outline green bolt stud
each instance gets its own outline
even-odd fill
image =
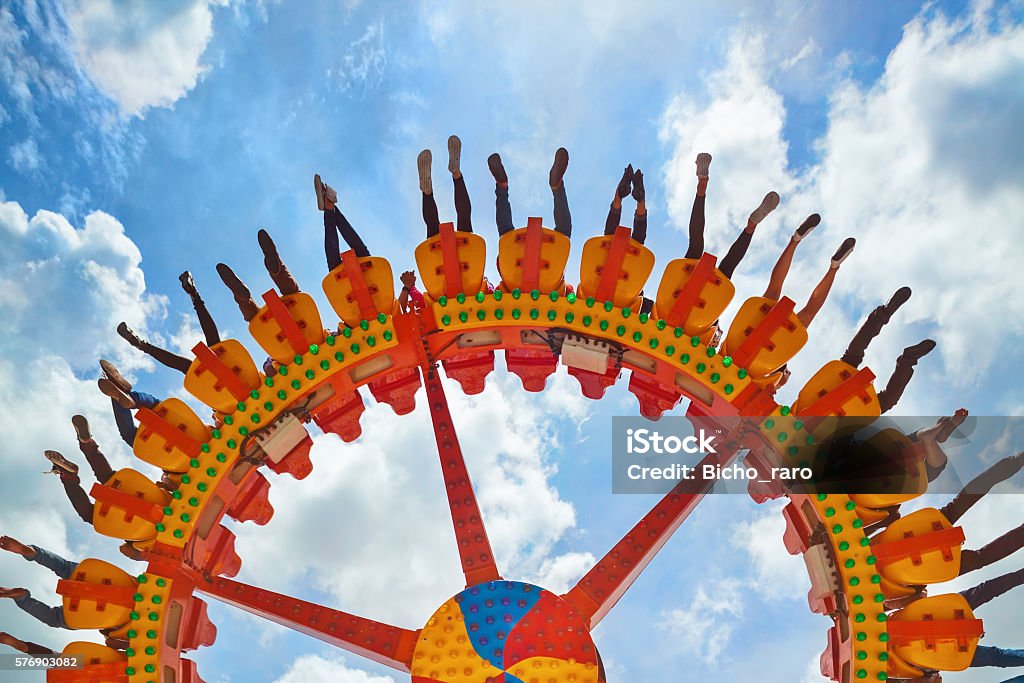
[[[518,308],[514,308],[512,312],[512,318],[516,320],[520,319],[521,315],[521,310]]]
[[[495,301],[499,301],[502,299],[503,295],[502,291],[500,289],[496,289],[493,294],[493,299],[494,297]]]
[[[530,318],[534,320],[538,319],[539,315],[539,311],[535,308],[534,308],[529,311]]]
[[[521,296],[521,290],[518,288],[514,288],[512,292],[512,295],[514,299],[519,299]]]
[[[734,386],[731,384],[726,384],[723,389],[726,395],[730,395],[734,390]]]
[[[585,301],[585,303],[587,307],[591,308],[595,305],[596,301],[595,301],[594,297],[588,297]]]
[[[686,353],[682,353],[684,354],[681,354],[680,359],[681,363],[685,365],[689,363],[690,359],[690,355]]]
[[[675,337],[679,338],[683,336],[684,332],[683,328],[679,327],[676,327],[673,332],[673,333]]]
[[[565,314],[565,320],[566,322],[571,324],[574,320],[574,314],[570,311]]]
[[[500,308],[494,310],[494,317],[498,320],[502,320],[504,315],[504,311]]]
[[[632,337],[634,342],[640,342],[643,336],[641,332],[637,331],[633,333]]]
[[[540,291],[536,289],[533,289],[530,293],[530,298],[535,301],[539,300],[540,295]]]
[[[300,365],[303,363],[303,359],[301,355],[296,355],[294,358],[294,362],[296,365]]]
[[[737,372],[737,377],[742,380],[746,378],[748,375],[747,369],[742,368]]]
[[[609,327],[609,322],[606,320],[601,320],[599,324],[599,326],[602,331],[606,331]]]
[[[360,351],[360,347],[358,343],[355,343],[351,344],[350,349],[354,354],[358,354]]]
[[[475,296],[476,301],[479,303],[483,303],[485,296],[483,292],[478,292]]]
[[[459,320],[463,323],[467,322],[468,318],[468,313],[465,311],[461,311],[458,315]]]
[[[577,298],[576,294],[571,292],[566,296],[568,303],[573,304],[576,302]]]
[[[547,316],[550,321],[554,321],[555,320],[557,316],[557,312],[553,309],[552,309],[548,311]]]
[[[649,315],[646,313],[640,313],[638,317],[639,321],[642,325],[647,323],[649,319]]]
[[[343,336],[347,338],[351,338],[352,334],[353,333],[351,328],[346,326],[342,331]]]
[[[438,299],[439,306],[443,307],[447,306],[448,302],[448,300],[447,296],[443,295]]]
[[[558,292],[554,290],[550,292],[549,297],[552,302],[556,302],[558,300],[559,296]]]
[[[701,362],[700,362],[696,364],[695,368],[698,374],[702,374],[706,369],[707,367],[705,363]]]
[[[720,381],[721,377],[720,373],[715,372],[710,375],[710,380],[712,384],[715,384]]]
[[[627,318],[631,315],[631,311],[628,307],[624,307],[621,312],[623,318]]]
[[[441,316],[441,321],[444,326],[447,326],[451,324],[451,317],[449,314],[445,314]]]
[[[614,307],[612,301],[608,301],[604,303],[604,308],[606,312],[611,312],[613,308]]]
[[[330,346],[334,346],[335,342],[335,336],[329,334],[326,338],[326,343]]]
[[[344,357],[344,354],[340,351],[339,351],[335,353],[335,360],[339,362],[343,361]]]
[[[325,359],[320,362],[320,367],[324,370],[328,370],[330,366],[330,362]],[[272,404],[267,403],[264,408],[269,411],[273,408]],[[268,405],[271,407],[266,407]]]
[[[626,330],[625,326],[621,325],[620,325],[616,327],[616,332],[618,336],[622,336],[625,332]]]
[[[390,341],[392,340],[394,335],[393,334],[391,330],[385,330],[382,335],[385,340],[386,341]]]
[[[591,325],[592,321],[592,317],[588,315],[586,315],[582,318],[582,322],[585,327],[589,327]]]
[[[317,355],[319,351],[319,346],[316,344],[311,344],[309,347],[309,352],[313,355]],[[252,397],[256,399],[256,396]]]

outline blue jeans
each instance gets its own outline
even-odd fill
[[[49,569],[61,579],[69,579],[78,563],[67,560],[47,550],[33,545],[28,546],[35,551],[35,557],[29,560]]]
[[[129,447],[133,446],[135,437],[137,432],[137,428],[130,409],[125,408],[112,399],[112,405],[116,425],[122,438]],[[136,403],[137,407],[151,408],[158,404],[160,400],[149,394],[141,392],[131,391],[127,393]]]
[[[50,607],[26,594],[25,596],[14,600],[15,604],[24,611],[48,626],[55,628],[69,628],[65,620],[62,606]]]
[[[564,182],[557,188],[552,190],[553,198],[553,209],[555,230],[571,238],[572,222]],[[496,197],[496,220],[499,236],[503,235],[515,229],[513,221],[508,188],[496,185],[495,193]]]
[[[975,655],[970,665],[972,667],[996,667],[1003,668],[1024,666],[1024,649],[1006,649],[990,646],[979,645]]]

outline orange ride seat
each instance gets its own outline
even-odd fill
[[[171,499],[170,495],[141,473],[133,469],[127,468],[117,471],[107,482],[94,484],[90,493],[95,500],[93,522],[94,527],[99,534],[130,541],[150,541],[158,535],[155,525],[163,519],[163,509]]]
[[[671,327],[682,327],[687,336],[700,336],[706,333],[720,317],[735,295],[735,286],[716,266],[717,258],[705,252],[699,259],[674,259],[667,264],[660,283],[654,309],[655,318],[663,320]]]
[[[453,223],[441,223],[439,234],[420,243],[415,250],[415,257],[426,296],[436,301],[442,296],[453,297],[460,293],[474,295],[482,290],[486,260],[486,243],[483,237],[472,233],[455,231]]]
[[[910,668],[931,669],[943,671],[961,671],[969,667],[981,637],[984,633],[982,621],[976,618],[964,597],[958,594],[927,596],[888,616],[888,624],[890,660],[889,665],[890,673]]]
[[[876,558],[879,573],[887,580],[906,585],[923,585],[948,581],[958,576],[960,569],[961,547],[965,539],[963,528],[952,526],[940,511],[934,508],[923,508],[895,521],[872,539],[872,552]]]
[[[247,401],[251,390],[259,388],[262,381],[262,376],[250,355],[239,340],[229,339],[209,347],[202,343],[197,344],[192,350],[196,357],[185,376],[184,385],[185,389],[198,399],[218,412],[227,413],[235,412],[237,403]]]
[[[140,423],[133,445],[133,452],[139,459],[169,472],[184,473],[190,469],[190,459],[198,457],[202,444],[210,440],[212,430],[179,398],[167,398],[150,409],[140,408],[135,415]]]
[[[508,293],[516,289],[526,292],[536,290],[547,292],[564,290],[564,271],[570,254],[570,239],[563,234],[542,226],[541,217],[530,217],[526,227],[508,232],[499,239],[498,268],[501,278],[501,288]]]
[[[604,235],[588,239],[584,245],[580,269],[581,281],[576,293],[581,298],[593,297],[600,302],[610,301],[617,307],[633,307],[639,310],[641,292],[653,269],[655,257],[652,251],[631,238],[630,229],[620,225],[612,236]]]
[[[746,369],[752,378],[766,377],[780,368],[800,351],[808,340],[807,331],[794,312],[795,304],[790,298],[784,297],[778,301],[762,297],[753,297],[745,300],[728,330],[721,354],[729,355],[738,366]]]
[[[103,629],[119,627],[129,621],[131,613],[135,607],[134,596],[137,586],[136,580],[118,567],[105,561],[90,558],[83,561],[72,570],[71,578],[58,580],[56,592],[62,596],[63,613],[68,627],[75,629]]]
[[[323,343],[325,336],[321,317],[314,301],[310,295],[304,292],[281,296],[274,290],[270,290],[263,294],[265,304],[249,322],[249,332],[265,352],[277,363],[290,363],[295,355],[307,353],[310,345]]]
[[[380,313],[391,315],[394,311],[396,303],[392,268],[387,260],[381,257],[369,257],[357,258],[353,249],[342,253],[342,263],[325,277],[322,284],[323,289],[332,307],[341,320],[350,327],[355,327],[363,320],[371,320]]]

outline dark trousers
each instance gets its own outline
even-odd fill
[[[569,209],[565,187],[563,182],[558,188],[552,190],[553,200],[554,229],[566,236],[571,238],[572,226],[571,214]],[[496,185],[495,191],[496,199],[496,221],[499,237],[515,229],[513,221],[508,188]]]
[[[840,360],[858,368],[863,361],[865,352],[869,344],[889,321],[891,315],[883,304],[871,311],[866,320],[858,330]],[[884,389],[878,392],[878,396],[882,413],[887,412],[897,404],[913,375],[917,359],[907,354],[905,350],[897,359],[895,368]]]
[[[335,205],[332,209],[324,211],[324,245],[328,269],[333,270],[341,264],[340,249],[338,237],[339,233],[349,247],[355,251],[357,257],[361,258],[370,256],[370,252],[361,239],[339,208]]]
[[[961,559],[960,575],[985,567],[1012,554],[1024,546],[1024,523],[1016,528],[999,537],[978,550],[962,550]]]
[[[192,361],[189,359],[152,344],[145,340],[140,340],[140,347],[142,351],[153,358],[158,362],[165,366],[179,371],[183,374],[187,373]]]
[[[471,214],[471,204],[465,182],[464,177],[454,178],[454,194],[457,222],[457,230],[472,233]],[[427,228],[427,239],[438,235],[440,223],[437,206],[432,194],[423,194],[422,209],[423,219]]]
[[[951,501],[941,508],[941,511],[951,524],[955,524],[966,512],[996,485],[1014,476],[1021,468],[1021,464],[1024,455],[1018,454],[1000,460],[967,483],[960,492]]]
[[[970,665],[972,667],[996,667],[1000,668],[1019,667],[1024,666],[1024,649],[1007,649],[989,646],[979,645],[976,650],[975,655]],[[1012,681],[1016,679],[1009,679]]]
[[[126,444],[131,448],[134,444],[134,440],[137,432],[137,428],[130,409],[125,408],[111,398],[112,406],[115,422],[122,438]],[[132,391],[128,393],[135,401],[137,407],[151,408],[159,403],[159,399],[151,395],[141,392]]]
[[[208,346],[212,346],[220,342],[219,332],[215,323],[204,302],[199,295],[191,297],[192,303]]]
[[[695,195],[688,226],[688,246],[684,257],[688,259],[699,259],[705,251],[704,233],[705,229],[705,210],[706,196]],[[743,230],[730,247],[726,255],[718,264],[718,268],[726,277],[731,279],[737,266],[745,254],[751,242],[752,234]]]
[[[92,470],[97,481],[102,484],[106,482],[113,476],[114,472],[108,461],[94,441],[79,442],[79,447],[81,451],[85,456]]]
[[[960,593],[967,601],[971,608],[975,610],[982,605],[1024,583],[1024,567],[1014,572],[997,577],[981,583]]]
[[[60,475],[61,482],[65,490],[66,494],[74,509],[81,519],[88,524],[93,524],[94,504],[82,487],[78,476],[65,473]]]
[[[634,213],[633,225],[631,238],[641,244],[644,244],[647,232],[647,213],[641,215]],[[610,207],[606,222],[604,235],[612,235],[621,222],[621,208]]]

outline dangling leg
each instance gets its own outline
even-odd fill
[[[53,650],[44,646],[28,641],[21,640],[5,632],[0,632],[0,645],[4,645],[22,653],[33,656],[47,656],[57,654]]]
[[[564,181],[564,177],[569,163],[569,154],[565,147],[561,147],[556,150],[552,165],[549,171],[549,184],[553,197],[553,214],[555,230],[571,238],[572,228],[572,220],[569,208]]]
[[[905,348],[902,354],[897,358],[896,367],[883,390],[878,392],[878,396],[882,412],[887,412],[896,405],[913,375],[916,363],[935,348],[936,344],[933,340],[927,339],[915,345]]]
[[[185,271],[179,276],[179,280],[183,289],[189,296],[198,318],[208,346],[212,346],[220,342],[219,332],[215,323],[204,302],[200,296],[196,287],[192,276],[189,271]]]
[[[834,255],[826,274],[812,292],[807,304],[798,313],[798,319],[807,328],[816,316],[828,296],[836,275],[841,264],[853,250],[855,243],[854,238],[847,238]],[[779,294],[781,295],[781,288]]]
[[[637,204],[633,222],[632,239],[644,245],[647,233],[647,214],[645,200],[645,190],[643,182],[643,175],[641,170],[637,169],[633,175],[632,188],[632,195]]]
[[[790,269],[797,245],[805,237],[816,227],[820,224],[820,215],[811,213],[795,231],[772,271],[769,284],[764,296],[770,299],[777,300],[781,298],[783,285]],[[753,213],[751,219],[755,218]]]
[[[509,198],[508,177],[498,153],[492,153],[487,160],[488,167],[495,181],[495,211],[496,221],[499,237],[513,230],[514,226]]]
[[[131,345],[147,354],[165,366],[179,371],[183,374],[187,373],[192,361],[188,359],[156,346],[138,337],[134,331],[129,328],[125,322],[120,322],[116,329],[117,333]]]
[[[258,233],[258,242],[264,254],[265,267],[282,295],[290,295],[298,293],[300,290],[298,285],[279,256],[276,246],[266,230],[260,229]]]
[[[622,176],[616,188],[606,221],[604,235],[614,235],[616,228],[621,224],[621,217],[622,199],[630,194],[634,171],[631,164],[625,168]]]
[[[988,566],[1018,551],[1024,544],[1024,523],[977,550],[963,550],[961,554],[961,564],[960,575]]]
[[[1024,568],[983,582],[976,586],[959,593],[965,597],[970,607],[974,610],[995,598],[1019,586],[1024,584]]]
[[[246,322],[251,321],[256,315],[260,308],[254,300],[250,291],[247,287],[237,276],[230,267],[222,263],[218,263],[216,267],[217,271],[225,285],[231,290],[235,301]]]
[[[1024,451],[1015,455],[1007,457],[1000,460],[968,482],[956,496],[940,510],[951,524],[955,524],[966,512],[995,486],[1014,477],[1024,466]]]
[[[472,233],[471,210],[471,203],[465,181],[460,169],[461,141],[457,136],[453,135],[448,139],[449,163],[448,168],[453,177],[455,206],[456,210],[457,230]]]
[[[113,477],[114,471],[109,462],[103,454],[92,437],[88,422],[83,415],[74,415],[71,420],[76,433],[80,450],[85,456],[98,482],[103,484]]]
[[[908,287],[901,287],[892,296],[888,302],[873,309],[862,326],[858,330],[841,359],[844,362],[854,367],[859,367],[862,362],[867,347],[889,321],[891,317],[910,297],[912,290]]]
[[[776,192],[772,191],[766,194],[758,208],[753,211],[748,218],[747,224],[730,248],[724,259],[720,262],[719,269],[727,277],[732,278],[734,271],[745,254],[757,225],[778,206],[780,199]]]
[[[429,239],[439,234],[439,218],[437,206],[432,194],[431,166],[432,156],[429,149],[425,149],[417,156],[417,167],[422,198],[422,214],[426,227],[426,238]]]
[[[684,257],[688,259],[699,259],[704,252],[705,208],[705,199],[709,178],[709,168],[712,158],[710,154],[705,152],[697,155],[696,160],[696,173],[698,180],[697,189],[691,211],[688,228],[689,240],[688,247]]]

